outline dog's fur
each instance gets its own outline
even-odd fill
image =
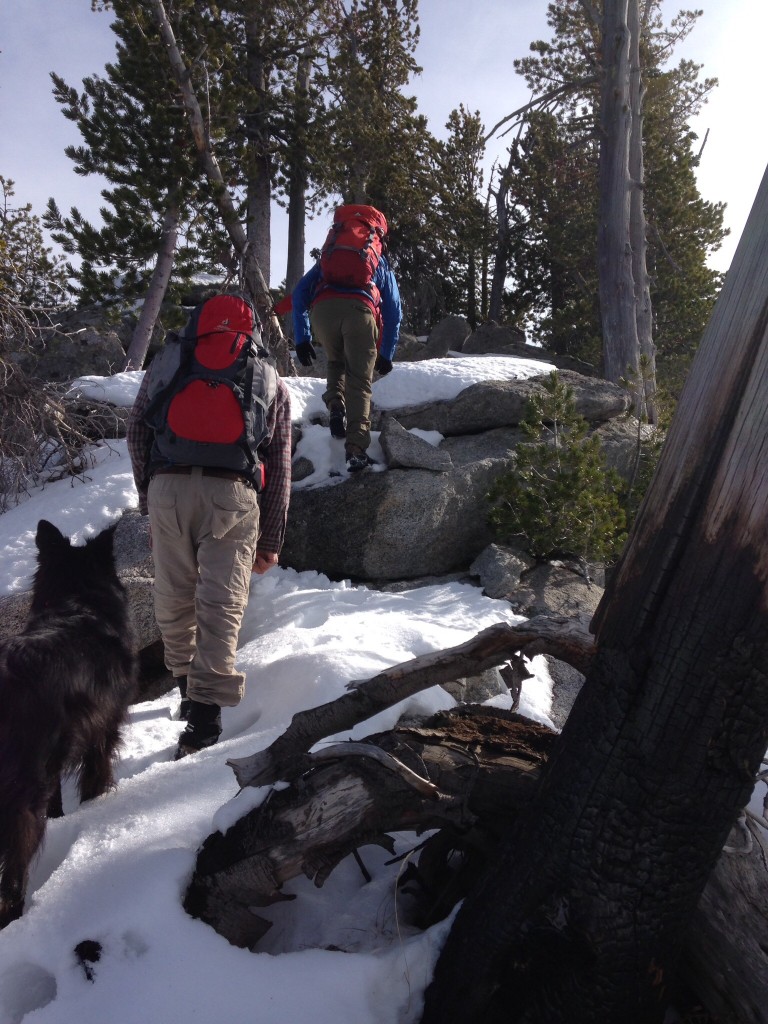
[[[81,801],[97,797],[114,785],[113,767],[121,731],[134,690],[135,676],[134,646],[125,590],[115,571],[112,526],[82,546],[74,546],[50,523],[41,519],[37,529],[38,560],[29,619],[23,633],[0,643],[0,916],[0,929],[22,914],[30,864],[44,836],[47,818],[62,814],[60,774],[76,771]]]

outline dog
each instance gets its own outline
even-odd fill
[[[136,660],[126,592],[116,572],[113,549],[114,525],[80,546],[74,546],[47,520],[39,520],[36,533],[38,555],[29,618],[22,633],[0,642],[0,929],[22,915],[30,865],[44,837],[47,818],[62,815],[61,773],[76,773],[81,802],[98,797],[114,786],[114,767],[122,729],[135,688]]]

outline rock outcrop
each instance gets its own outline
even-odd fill
[[[469,386],[454,399],[383,411],[374,409],[372,418],[386,461],[386,472],[369,471],[321,486],[293,487],[282,565],[382,587],[410,587],[447,578],[474,580],[490,596],[507,600],[519,614],[529,616],[546,610],[557,614],[591,616],[603,589],[566,564],[535,565],[525,553],[496,544],[487,520],[487,494],[497,477],[510,468],[515,448],[524,437],[519,425],[530,397],[542,389],[550,370],[542,365],[542,375],[524,380],[486,381]],[[162,645],[154,618],[152,596],[154,573],[146,520],[130,509],[124,513],[115,537],[118,570],[127,587],[142,658],[144,694],[171,686],[162,662]],[[628,394],[610,383],[564,368],[560,377],[573,389],[577,408],[601,439],[610,464],[628,475],[637,433],[624,418],[629,402]],[[529,359],[543,354],[515,330],[491,325],[472,333],[462,317],[448,317],[426,341],[406,336],[399,357],[407,350],[411,359],[433,358],[454,351],[511,352]],[[123,349],[115,335],[113,347],[87,341],[97,329],[85,319],[67,324],[66,342],[51,366],[52,379],[113,372]],[[0,637],[20,631],[29,609],[29,594],[15,594],[0,598]],[[108,437],[124,434],[124,416],[107,405],[90,402],[86,413]],[[553,663],[551,677],[562,676],[563,709],[569,707],[581,681]],[[312,464],[302,456],[294,462],[294,485],[314,472]],[[413,432],[419,430],[443,435],[437,446]],[[320,360],[302,375],[320,376],[324,368]],[[69,360],[67,353],[78,349],[90,358]],[[503,687],[495,676],[481,686]],[[294,450],[300,437],[300,427],[294,424]],[[99,360],[91,361],[89,353],[99,348]]]
[[[541,392],[549,371],[543,368],[542,376],[523,380],[488,381],[469,386],[454,399],[373,414],[374,429],[381,429],[381,444],[389,467],[386,473],[368,471],[330,487],[294,488],[282,563],[298,570],[317,569],[332,578],[370,581],[401,580],[465,570],[493,538],[488,522],[487,494],[496,478],[510,468],[514,450],[524,435],[518,426],[532,393]],[[610,422],[610,438],[617,464],[622,430],[616,419],[626,413],[629,395],[614,384],[562,370],[561,377],[574,391],[577,411],[589,421],[600,436]],[[437,448],[409,432],[415,428],[439,432],[445,438]],[[297,468],[304,479],[312,472],[312,466],[305,458]],[[626,430],[624,446],[631,449],[635,439]]]

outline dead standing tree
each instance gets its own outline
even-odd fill
[[[581,6],[596,28],[600,26],[602,39],[600,125],[598,257],[599,294],[603,335],[603,371],[606,379],[617,383],[631,371],[639,374],[641,355],[645,363],[643,404],[652,423],[656,421],[655,396],[655,366],[649,281],[646,265],[646,226],[643,197],[644,180],[642,131],[644,88],[641,77],[640,56],[641,23],[646,23],[648,2],[643,2],[643,16],[640,12],[641,0],[605,0],[602,14],[587,0],[581,0]]]
[[[768,739],[768,547],[764,518],[768,495],[768,176],[767,172],[680,402],[658,469],[616,573],[595,616],[596,656],[532,803],[519,816],[494,867],[462,905],[428,990],[422,1024],[472,1024],[479,1021],[638,1024],[660,1021],[688,923],[739,810],[747,803]]]

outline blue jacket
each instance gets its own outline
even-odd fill
[[[402,317],[402,310],[398,287],[393,273],[386,258],[382,256],[374,276],[373,282],[378,289],[381,297],[380,308],[383,324],[382,340],[379,349],[380,353],[385,359],[392,360],[399,340],[400,325]],[[309,312],[321,274],[318,262],[303,277],[292,292],[292,309],[295,345],[311,341],[311,332]],[[340,295],[347,294],[351,297],[360,294],[370,299],[366,292],[349,291],[333,288]]]

